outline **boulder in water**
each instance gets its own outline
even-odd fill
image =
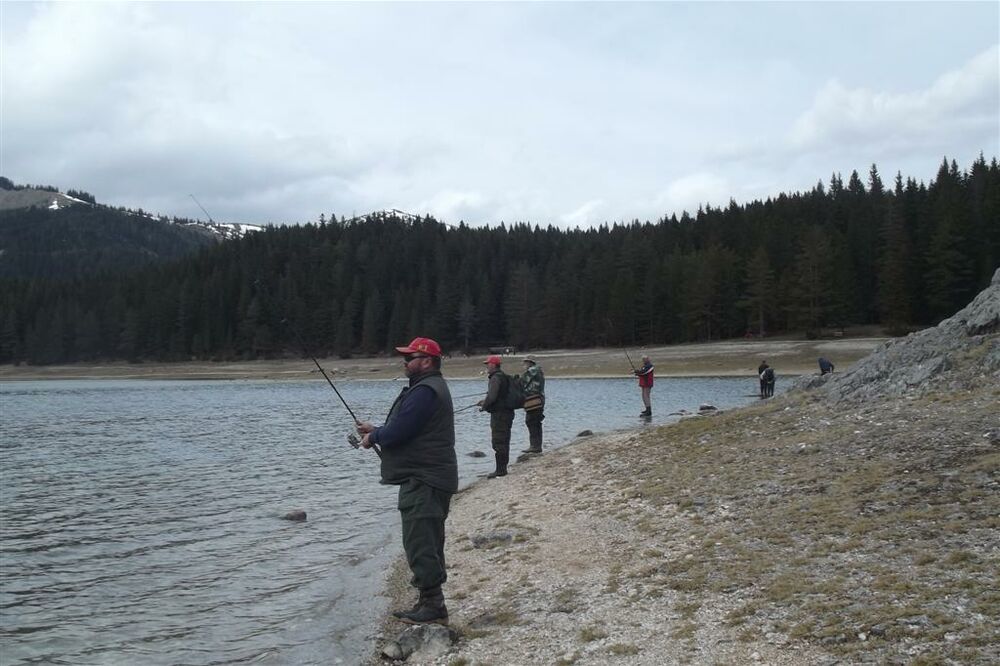
[[[578,433],[577,437],[586,437],[591,436],[594,434],[592,430],[587,429],[582,431]]]
[[[307,520],[307,513],[303,510],[297,509],[289,512],[282,516],[282,519],[295,522],[302,522]]]

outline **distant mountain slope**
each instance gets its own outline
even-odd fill
[[[127,272],[149,264],[178,259],[223,240],[244,235],[248,231],[260,228],[251,225],[208,223],[159,217],[142,212],[109,207],[95,203],[90,195],[70,190],[66,195],[51,188],[17,187],[4,177],[0,183],[0,277],[64,279],[105,272]]]
[[[14,190],[0,189],[0,211],[23,209],[33,207],[45,208],[51,210],[56,210],[79,204],[92,205],[88,202],[62,193],[39,189],[18,189]]]

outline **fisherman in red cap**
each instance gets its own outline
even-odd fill
[[[514,408],[508,404],[508,398],[510,391],[511,378],[501,370],[502,360],[499,355],[489,355],[484,363],[487,367],[489,379],[487,397],[479,403],[480,409],[490,413],[491,417],[490,422],[492,446],[495,452],[496,467],[494,471],[488,474],[486,478],[494,478],[506,476],[509,459],[509,454],[512,424],[514,419]]]
[[[403,547],[412,573],[411,584],[419,590],[419,599],[411,610],[392,612],[395,617],[408,624],[448,623],[448,614],[441,585],[447,580],[444,555],[445,527],[452,495],[458,490],[458,482],[453,403],[449,389],[441,373],[441,348],[434,340],[417,336],[406,347],[397,347],[396,351],[403,355],[404,371],[410,381],[391,406],[385,424],[378,427],[368,422],[358,422],[357,429],[363,436],[361,445],[368,448],[375,444],[381,445],[381,483],[398,485],[398,508],[401,514]]]

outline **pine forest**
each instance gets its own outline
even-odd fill
[[[864,177],[853,171],[845,184],[839,174],[807,191],[723,208],[705,207],[693,215],[570,230],[520,223],[480,228],[382,212],[357,219],[268,227],[260,232],[198,249],[183,258],[128,270],[92,272],[84,276],[21,275],[0,278],[0,362],[40,364],[104,360],[224,360],[334,354],[345,357],[383,353],[419,334],[436,338],[450,354],[507,344],[520,350],[667,344],[751,336],[797,335],[822,336],[850,326],[877,326],[891,336],[938,322],[966,304],[985,285],[1000,262],[1000,166],[980,156],[966,172],[946,158],[929,185],[899,175],[885,184],[874,165]]]

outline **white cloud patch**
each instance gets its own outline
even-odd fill
[[[817,93],[813,106],[797,119],[789,135],[789,144],[793,151],[861,144],[906,145],[949,144],[958,135],[972,134],[991,139],[982,149],[996,148],[999,119],[997,115],[1000,105],[1000,48],[994,46],[971,60],[961,68],[947,73],[936,80],[927,89],[903,93],[880,92],[861,87],[849,88],[837,80],[831,80]]]
[[[672,181],[668,186],[655,200],[655,204],[662,213],[667,216],[675,213],[679,215],[684,211],[693,212],[705,204],[710,204],[715,207],[721,207],[728,202],[730,197],[733,193],[731,185],[726,178],[712,173],[701,172],[687,175]]]
[[[605,208],[605,201],[602,199],[596,199],[587,202],[570,212],[559,216],[559,219],[563,226],[571,228],[576,227],[586,227],[606,221],[607,217],[602,217],[601,214]]]
[[[483,214],[483,210],[487,203],[487,199],[478,191],[470,191],[446,190],[437,193],[429,199],[416,204],[411,212],[418,214],[428,213],[437,219],[451,222],[466,221],[477,221]]]

